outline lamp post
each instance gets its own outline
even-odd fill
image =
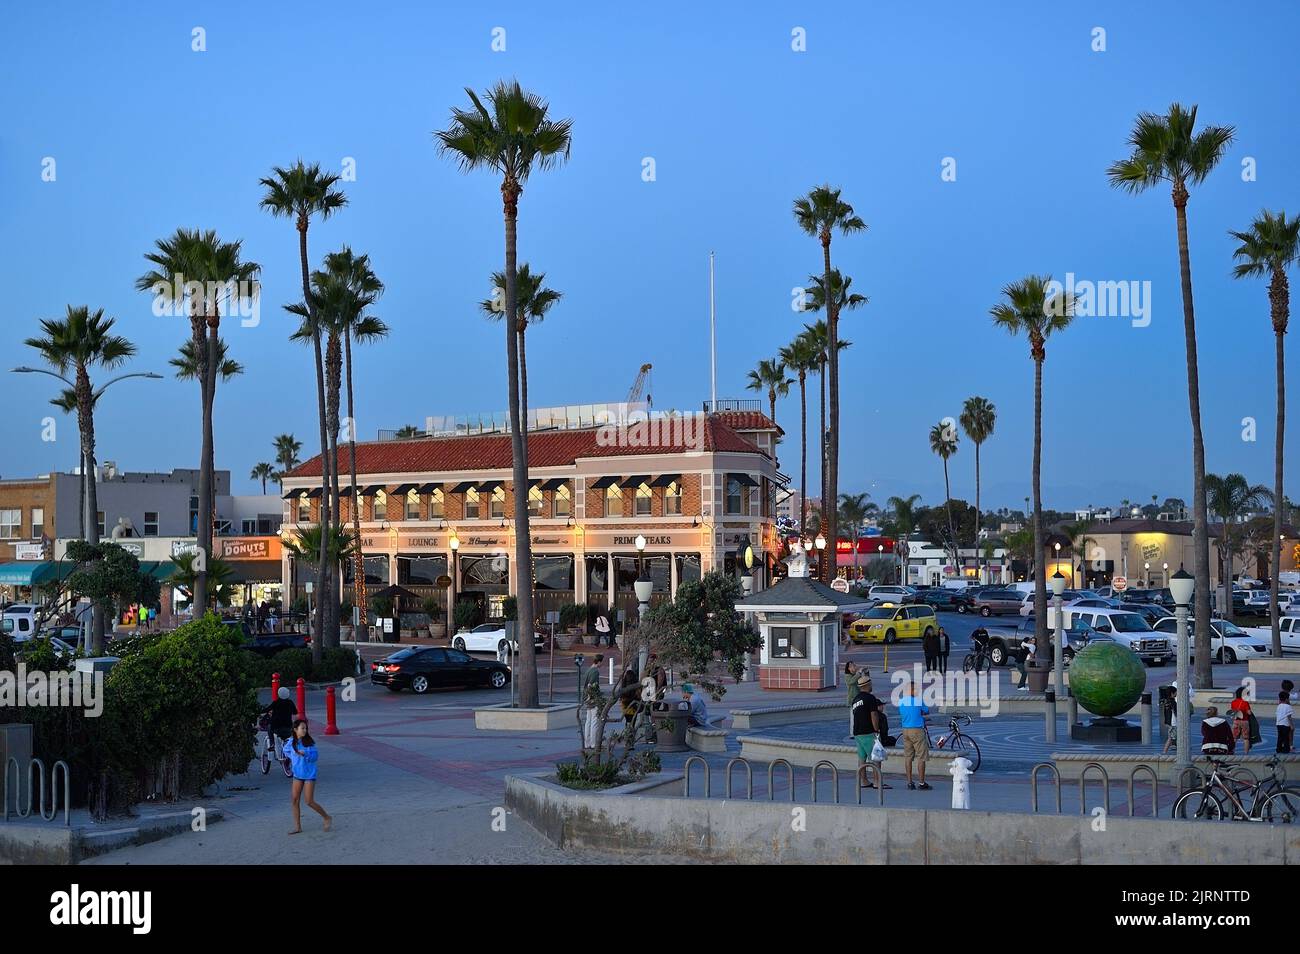
[[[742,593],[745,598],[753,594],[754,580],[752,572],[754,561],[754,553],[750,544],[746,543],[743,550],[742,557],[746,572],[741,578]],[[746,682],[752,682],[751,655],[746,651],[743,662],[743,671],[741,681]]]
[[[634,589],[638,604],[637,630],[639,646],[637,670],[638,676],[645,670],[648,659],[648,645],[641,636],[640,629],[641,621],[649,605],[653,590],[653,581],[644,574],[644,550],[647,544],[646,538],[639,534],[634,541],[638,554],[638,577],[634,582]],[[626,624],[623,631],[626,640]]]
[[[1180,773],[1190,765],[1190,717],[1188,619],[1189,605],[1194,595],[1195,579],[1180,566],[1179,571],[1171,577],[1169,584],[1174,599],[1178,642],[1176,649],[1177,668],[1175,700],[1176,728],[1176,759],[1175,772]]]
[[[879,543],[877,548],[878,550],[878,560],[883,560],[883,543]]]
[[[457,555],[460,543],[457,535],[453,531],[449,539],[449,545],[451,552],[451,559],[448,574],[451,580],[449,610],[451,627],[450,631],[453,636],[453,646],[456,629],[455,614],[457,593],[458,559]]]
[[[1064,637],[1063,612],[1063,593],[1066,587],[1066,579],[1060,572],[1059,567],[1049,581],[1053,599],[1052,604],[1055,615],[1055,625],[1053,657],[1054,676],[1053,685],[1058,702],[1064,698],[1063,669],[1063,645]]]
[[[1169,566],[1166,561],[1162,566],[1163,573],[1162,574],[1162,586],[1168,586],[1169,580]]]
[[[1144,572],[1143,587],[1149,587],[1150,579],[1150,562],[1144,562]]]
[[[822,579],[825,575],[826,571],[826,566],[824,554],[827,542],[823,534],[819,533],[815,539],[814,543],[818,550],[818,580]],[[829,580],[823,581],[829,583]]]

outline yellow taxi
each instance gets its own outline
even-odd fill
[[[925,636],[938,633],[939,626],[934,608],[928,605],[918,604],[899,605],[890,603],[884,603],[869,610],[849,625],[848,634],[854,643],[875,642],[891,643],[907,639],[920,639]]]

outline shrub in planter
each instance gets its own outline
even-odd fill
[[[503,606],[504,620],[511,621],[517,620],[518,616],[518,605],[517,598],[513,596],[508,596],[504,601]]]
[[[456,603],[453,618],[456,632],[471,629],[481,622],[482,615],[479,606],[475,603],[468,601]]]

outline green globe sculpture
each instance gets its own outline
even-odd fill
[[[1138,700],[1146,686],[1146,670],[1138,655],[1124,645],[1112,642],[1093,642],[1075,655],[1069,670],[1069,691],[1087,711],[1104,718],[1112,718],[1127,712]]]

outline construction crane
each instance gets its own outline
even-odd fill
[[[639,372],[627,396],[626,403],[631,404],[638,402],[641,398],[642,392],[648,380],[652,367],[651,363],[645,363],[640,367]],[[648,391],[645,396],[645,402],[649,408],[652,404],[652,397]]]

